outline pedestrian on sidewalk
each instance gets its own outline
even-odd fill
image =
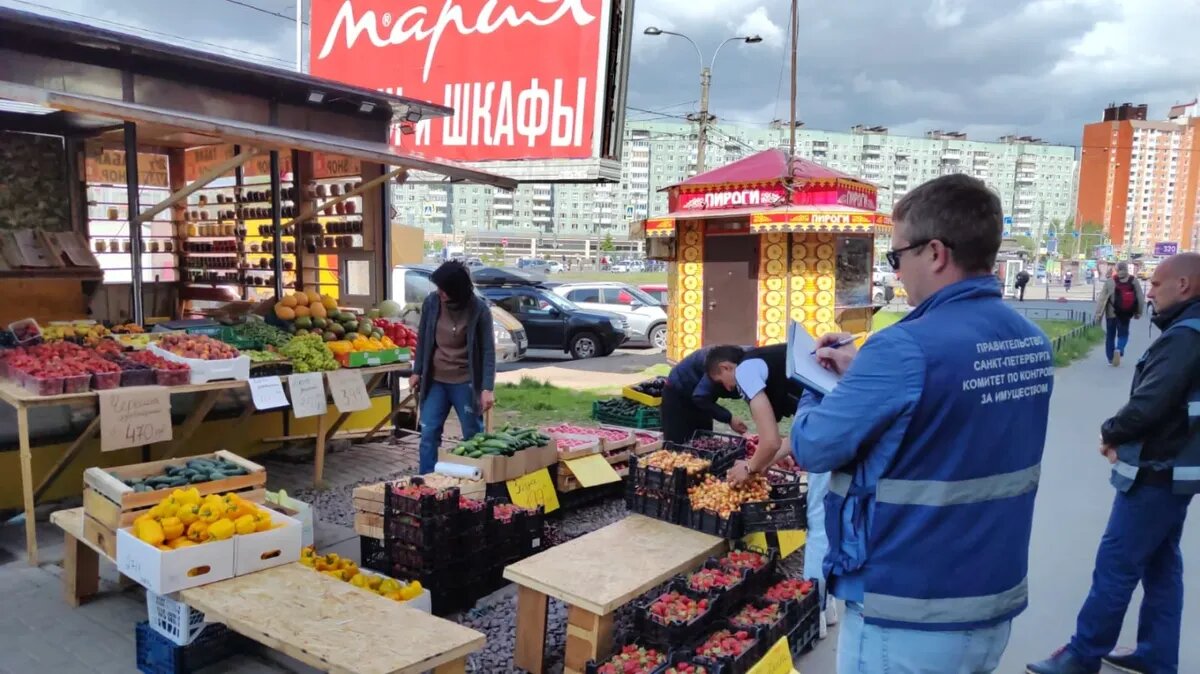
[[[442,438],[445,422],[453,406],[460,424],[464,441],[482,431],[482,413],[493,408],[496,365],[493,323],[488,303],[477,295],[468,270],[460,261],[447,261],[429,277],[437,288],[423,303],[410,386],[419,392],[420,418],[419,475],[433,472]]]
[[[1183,604],[1183,563],[1180,544],[1187,509],[1194,494],[1200,492],[1200,436],[1194,429],[1200,414],[1200,254],[1184,253],[1166,259],[1153,274],[1148,295],[1159,311],[1154,321],[1162,331],[1137,364],[1128,401],[1115,415],[1102,424],[1100,452],[1114,465],[1110,480],[1117,490],[1110,517],[1098,550],[1091,590],[1078,616],[1076,631],[1069,644],[1044,661],[1028,665],[1029,674],[1098,674],[1102,661],[1131,674],[1177,674]],[[1145,591],[1139,616],[1136,650],[1114,650],[1132,594],[1139,582]]]
[[[1030,274],[1025,270],[1023,269],[1017,273],[1015,280],[1015,287],[1017,291],[1018,301],[1024,301],[1024,299],[1026,288],[1031,278]]]
[[[1064,275],[1063,280],[1065,291],[1069,293],[1071,287],[1072,281],[1072,272],[1068,271]]]
[[[720,398],[740,399],[740,395],[735,391],[728,391],[706,375],[705,361],[711,348],[702,348],[689,355],[672,368],[666,380],[660,410],[663,427],[663,439],[670,442],[686,443],[697,430],[712,431],[714,420],[728,425],[738,434],[747,433],[747,424],[716,402]],[[746,351],[751,347],[741,347]]]
[[[828,551],[821,566],[831,594],[845,601],[838,646],[838,674],[878,674],[916,671],[933,674],[994,672],[1008,643],[1012,619],[1026,608],[1029,541],[1053,380],[1051,347],[1043,332],[1004,303],[1002,288],[991,273],[1001,243],[1003,217],[1000,199],[981,180],[958,174],[939,177],[909,192],[893,207],[893,248],[886,254],[915,308],[898,323],[869,337],[860,352],[852,345],[832,346],[850,335],[833,333],[821,336],[816,356],[823,365],[842,375],[839,385],[815,404],[799,410],[790,435],[794,460],[811,473],[833,472],[824,506]]]
[[[1128,342],[1131,320],[1138,319],[1145,313],[1146,301],[1140,281],[1129,272],[1128,262],[1119,262],[1115,276],[1106,280],[1098,298],[1095,311],[1095,320],[1104,319],[1106,332],[1105,350],[1107,359],[1114,367],[1119,366]]]

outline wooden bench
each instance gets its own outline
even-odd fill
[[[414,674],[431,670],[437,674],[463,674],[469,654],[482,648],[486,639],[481,633],[378,596],[294,563],[179,592],[181,601],[204,613],[207,621],[223,623],[236,632],[320,670],[348,674]],[[75,607],[98,591],[99,558],[104,551],[83,539],[83,508],[54,512],[50,518],[65,534],[64,585],[67,602]]]
[[[620,607],[681,571],[693,569],[710,556],[723,553],[727,543],[722,539],[639,515],[632,516],[506,567],[504,577],[518,585],[517,641],[514,656],[514,665],[535,674],[543,672],[545,635],[549,596],[568,604],[568,620],[565,663],[566,674],[583,674],[587,661],[606,657],[612,647],[614,613]]]

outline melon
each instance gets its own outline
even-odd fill
[[[327,315],[327,308],[320,302],[310,302],[308,307],[313,317],[325,318]]]
[[[297,301],[295,297],[289,295],[282,298],[279,303],[287,307],[291,308],[297,306]]]
[[[321,295],[317,291],[309,290],[304,292],[308,299],[308,304],[318,304],[322,303],[322,299]]]
[[[307,306],[309,303],[309,298],[304,292],[300,291],[296,291],[291,297],[295,300],[297,306]]]
[[[387,318],[396,318],[401,316],[403,312],[402,306],[397,302],[390,300],[385,300],[379,304],[377,308],[379,312],[380,316]]]
[[[277,318],[287,321],[295,320],[296,314],[293,308],[281,302],[274,305],[274,312]]]
[[[337,300],[327,295],[321,296],[321,302],[325,308],[329,311],[335,311],[338,307]]]
[[[310,308],[308,306],[300,305],[295,308],[295,316],[298,318],[305,317],[309,317],[311,314]]]

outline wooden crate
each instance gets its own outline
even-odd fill
[[[105,469],[94,467],[84,470],[84,511],[88,517],[115,534],[116,529],[132,525],[135,519],[168,496],[176,487],[138,493],[121,480],[160,474],[167,466],[182,465],[192,459],[223,459],[237,464],[247,470],[248,474],[188,485],[180,488],[196,487],[201,496],[234,492],[245,499],[261,503],[265,500],[266,471],[263,467],[225,450],[221,450],[216,453],[184,458],[136,464]]]

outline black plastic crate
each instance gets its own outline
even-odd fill
[[[800,623],[800,603],[795,601],[775,603],[756,597],[730,613],[728,620],[731,627],[741,629],[760,629],[762,638],[769,648],[781,638],[788,635]],[[766,609],[773,606],[778,607],[778,618],[770,624],[744,625],[737,622],[739,612],[747,606],[759,609]]]
[[[696,642],[721,615],[718,611],[720,604],[718,595],[693,591],[680,579],[675,579],[660,592],[655,592],[635,604],[634,630],[645,643],[663,649],[674,649],[688,646]],[[651,607],[661,596],[675,592],[698,601],[707,600],[707,610],[688,623],[669,623],[658,620],[652,612]]]
[[[637,487],[630,483],[626,487],[625,500],[626,506],[629,511],[674,524],[685,524],[682,512],[684,499],[676,495],[659,492],[653,490]]]
[[[770,468],[765,475],[770,485],[771,499],[805,498],[807,494],[807,485],[803,483],[801,474],[795,472],[774,468]]]
[[[585,666],[584,674],[598,674],[602,671],[602,666],[614,657],[618,655],[627,647],[632,647],[637,648],[641,647],[661,653],[664,657],[664,661],[660,668],[665,668],[670,661],[673,654],[646,644],[641,644],[636,641],[629,641],[619,646],[614,649],[614,655],[600,661],[589,661]],[[623,671],[618,668],[618,672]]]
[[[809,610],[807,614],[801,614],[797,624],[788,635],[788,642],[791,653],[794,658],[811,648],[819,637],[820,623],[820,611],[819,602],[817,605]],[[816,595],[815,591],[812,596]]]
[[[697,655],[691,659],[696,663],[715,670],[719,674],[745,674],[752,666],[756,664],[771,646],[763,637],[762,630],[740,630],[724,622],[715,624],[713,629],[701,640],[692,651],[697,654],[706,639],[724,629],[734,632],[745,631],[756,641],[737,657],[728,656],[717,658],[713,658]]]
[[[696,430],[688,441],[688,445],[699,451],[709,451],[721,456],[732,456],[734,460],[744,458],[748,448],[748,441],[740,435],[728,434],[704,430]],[[719,442],[721,446],[714,446]]]
[[[488,517],[488,506],[486,502],[473,499],[461,499],[458,511],[458,521],[457,528],[464,530],[468,530],[476,528],[482,528],[486,526]],[[478,508],[470,507],[465,507],[461,505],[462,501],[467,501],[473,506],[478,503]]]
[[[457,516],[448,516],[421,518],[409,515],[386,513],[384,524],[385,541],[400,541],[410,545],[431,548],[436,547],[450,548],[455,542],[455,529],[453,525]]]
[[[544,545],[545,531],[544,527],[545,519],[544,508],[540,506],[534,511],[525,511],[524,516],[517,519],[518,533],[518,554],[523,557],[527,557],[542,551]]]
[[[728,517],[721,517],[717,512],[710,510],[693,510],[689,500],[685,500],[682,505],[683,518],[681,523],[695,530],[715,536],[732,540],[741,539],[745,532],[740,511],[731,512]]]
[[[741,506],[741,521],[743,534],[758,532],[775,532],[783,530],[800,530],[807,529],[807,495],[794,498],[777,499],[773,498],[767,501],[746,503]]]
[[[385,540],[386,555],[392,564],[414,569],[421,569],[431,572],[439,570],[453,563],[461,560],[460,550],[457,545],[446,545],[424,546],[415,545],[396,539]]]
[[[360,535],[360,567],[386,574],[390,574],[391,563],[385,547],[384,541]]]
[[[690,650],[677,651],[670,654],[667,662],[659,672],[659,674],[667,674],[671,667],[685,663],[706,668],[706,674],[720,674],[719,668],[714,668],[711,664],[698,662],[696,660],[693,652]]]
[[[707,593],[715,604],[714,609],[717,615],[726,615],[735,607],[747,601],[750,597],[746,581],[747,574],[745,570],[731,569],[722,568],[714,559],[709,559],[698,568],[685,574],[681,574],[677,577],[684,587],[693,592]],[[727,588],[714,588],[710,589],[694,588],[689,584],[689,578],[694,574],[704,570],[718,570],[741,578],[737,583]]]
[[[631,456],[629,460],[629,472],[627,478],[627,482],[637,487],[678,496],[685,496],[688,488],[703,480],[704,472],[689,475],[684,467],[678,467],[670,471],[666,471],[646,464],[646,456],[639,457]],[[685,446],[665,443],[669,446],[666,451],[673,451],[686,454],[694,454]]]
[[[793,602],[798,604],[798,618],[804,618],[810,613],[815,612],[819,610],[819,586],[817,580],[810,580],[805,581],[812,583],[812,590],[801,597],[787,599],[786,602]],[[773,578],[771,584],[760,593],[762,599],[766,601],[773,601],[766,597],[766,591],[776,584],[785,580],[798,580],[796,579],[787,579]]]
[[[746,570],[746,588],[748,596],[764,593],[774,580],[778,563],[778,555],[776,551],[768,549],[763,549],[748,545],[741,541],[734,541],[731,552],[750,552],[758,554],[765,558],[763,565],[757,569],[751,569],[747,567],[738,567],[728,561],[730,553],[714,559],[723,567],[732,568],[742,568]]]
[[[186,674],[214,664],[240,651],[244,643],[243,638],[230,630],[222,623],[208,624],[190,645],[179,646],[154,630],[146,620],[136,625],[136,664],[138,671],[144,674]]]
[[[395,489],[409,485],[424,486],[424,481],[419,477],[413,477],[406,483],[389,483],[385,485],[385,514],[399,514],[425,518],[445,516],[459,513],[459,506],[460,490],[456,486],[441,491],[433,495],[424,495],[418,498],[412,498],[395,493]]]

